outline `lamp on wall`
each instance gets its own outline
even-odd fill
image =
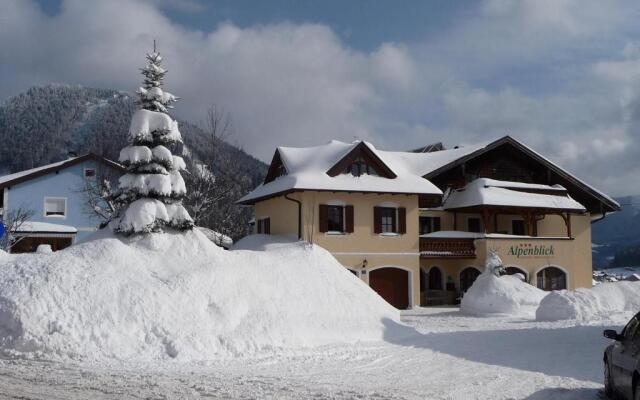
[[[363,258],[362,265],[361,264],[362,268],[361,274],[365,274],[367,273],[366,268],[368,264],[368,262],[366,258],[364,260]]]

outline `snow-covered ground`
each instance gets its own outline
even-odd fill
[[[575,399],[585,400],[601,398],[602,352],[608,341],[601,336],[604,328],[620,328],[626,317],[620,315],[613,320],[577,324],[571,321],[539,322],[513,317],[497,317],[485,318],[464,316],[455,308],[431,308],[403,312],[402,320],[417,330],[415,337],[401,341],[346,345],[335,345],[195,364],[170,363],[105,367],[21,360],[0,360],[0,398],[52,399],[201,398],[268,398],[289,399],[310,398],[323,399],[346,398],[422,399]]]

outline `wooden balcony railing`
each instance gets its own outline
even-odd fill
[[[475,250],[474,239],[435,238],[420,238],[420,253],[422,258],[476,258]]]

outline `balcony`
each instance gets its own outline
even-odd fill
[[[478,234],[466,232],[448,232],[454,237],[433,237],[430,235],[424,235],[420,237],[420,254],[421,258],[449,258],[472,259],[476,258],[476,250],[474,242],[478,237]]]

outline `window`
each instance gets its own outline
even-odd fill
[[[319,205],[319,231],[323,233],[354,233],[354,207],[351,205],[337,205],[338,201],[333,201],[332,205],[322,204]]]
[[[396,233],[396,208],[381,207],[381,229],[382,233]]]
[[[468,232],[474,232],[479,233],[482,231],[481,222],[480,218],[468,218],[467,221],[468,228]]]
[[[555,267],[547,267],[537,273],[537,288],[548,291],[555,290],[562,290],[567,288],[567,281],[565,272]]]
[[[327,219],[328,223],[327,227],[328,231],[333,232],[344,232],[344,207],[342,206],[329,205],[327,208]]]
[[[260,234],[270,234],[270,218],[268,217],[266,218],[262,218],[257,220],[257,233]]]
[[[625,340],[636,339],[636,341],[640,332],[640,322],[635,316],[634,318],[630,320],[626,326],[624,328],[622,333],[625,339]]]
[[[44,201],[44,208],[45,216],[50,217],[66,217],[66,198],[57,198],[47,197]]]
[[[96,175],[96,170],[92,168],[85,168],[84,171],[84,177],[88,179],[94,179]]]
[[[440,217],[422,216],[420,218],[420,234],[426,234],[439,231],[441,230],[441,221]]]
[[[524,221],[519,219],[516,219],[512,220],[512,234],[515,235],[525,235],[525,228]]]
[[[366,174],[376,176],[378,175],[374,168],[367,163],[362,156],[359,156],[345,169],[344,174],[350,174],[357,177]]]

